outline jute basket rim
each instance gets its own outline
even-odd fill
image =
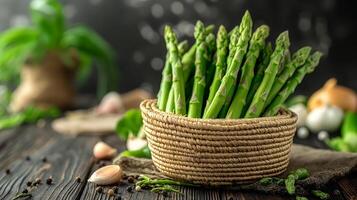
[[[145,111],[149,111],[149,109],[151,113],[153,111],[156,113],[162,115],[166,115],[172,119],[175,120],[183,120],[189,122],[197,123],[198,122],[212,124],[226,124],[224,125],[241,123],[248,124],[252,122],[263,121],[273,121],[286,119],[297,118],[297,115],[293,112],[287,109],[281,108],[276,116],[267,117],[251,118],[228,119],[222,118],[210,119],[196,118],[192,118],[185,116],[178,115],[171,113],[162,111],[158,109],[157,104],[157,99],[147,99],[143,101],[142,101],[140,105],[140,109]]]

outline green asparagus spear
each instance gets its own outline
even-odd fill
[[[207,63],[206,76],[206,83],[205,92],[204,99],[206,100],[208,98],[209,88],[208,86],[210,86],[214,77],[215,67],[216,53],[216,44],[215,37],[211,32],[206,38],[206,42],[208,50],[208,55],[209,55]],[[203,102],[205,103],[207,102]]]
[[[166,57],[164,68],[162,72],[162,76],[159,93],[158,94],[158,106],[160,110],[165,110],[167,101],[171,87],[172,83],[172,71],[171,66],[169,60],[169,55],[167,52]]]
[[[195,60],[196,48],[204,40],[206,36],[207,35],[213,32],[214,28],[214,25],[210,25],[205,28],[204,27],[202,22],[200,21],[199,20],[196,24],[195,29],[195,34],[194,32],[195,37],[201,36],[200,37],[198,40],[196,37],[196,42],[192,46],[182,57],[182,62],[184,74],[184,78],[185,82],[186,83],[191,75],[191,72],[194,71],[194,64]]]
[[[227,32],[224,26],[220,26],[217,37],[217,43],[216,41],[217,48],[216,57],[215,68],[215,72],[213,81],[210,87],[210,89],[208,99],[206,104],[205,113],[208,108],[216,93],[221,83],[221,81],[225,73],[226,67],[226,59],[228,51],[227,46],[228,48],[228,37]]]
[[[175,113],[174,95],[174,91],[172,86],[171,89],[170,89],[168,97],[167,102],[165,109],[165,112],[174,113]]]
[[[169,52],[170,62],[172,66],[173,78],[172,80],[173,82],[172,88],[173,87],[175,110],[175,114],[185,115],[186,113],[186,102],[185,95],[183,70],[181,61],[181,57],[179,54],[177,44],[177,38],[171,27],[167,26],[165,28],[165,34],[167,34],[169,38]]]
[[[172,70],[171,65],[169,61],[169,53],[167,53],[164,68],[162,74],[162,79],[158,96],[158,103],[159,109],[168,112],[174,112],[174,107],[173,90],[171,86],[172,84]],[[188,50],[188,42],[189,41],[185,40],[181,42],[180,42],[178,46],[178,51],[181,56]],[[165,39],[166,43],[168,43],[166,36]],[[171,102],[168,105],[167,102]],[[167,47],[168,49],[168,45],[166,45]]]
[[[201,42],[205,40],[206,35],[213,31],[214,26],[210,26],[206,28],[204,28],[204,26],[202,22],[201,21],[197,21],[195,28],[195,32],[194,33],[196,40],[195,44],[183,55],[182,56],[182,64],[184,80],[184,83],[188,83],[187,82],[191,76],[191,72],[193,71],[194,67],[196,48]],[[165,111],[168,112],[173,112],[174,108],[173,88],[171,88],[166,105]]]
[[[235,82],[233,86],[228,92],[226,100],[223,105],[219,113],[219,118],[225,118],[226,116],[232,101],[236,88],[236,86],[237,82]],[[244,28],[244,26],[239,26],[238,31],[238,38],[241,35]],[[229,59],[228,66],[230,66],[230,61]],[[233,48],[233,56],[235,52],[235,51]],[[244,21],[244,17],[243,15],[243,19]]]
[[[264,116],[274,116],[278,111],[280,107],[285,101],[289,96],[291,94],[292,94],[297,86],[303,79],[306,74],[313,72],[316,67],[317,66],[322,55],[322,53],[317,51],[308,58],[305,64],[296,71],[284,86],[278,94],[273,100],[272,102],[267,108],[264,114]]]
[[[265,69],[264,77],[257,91],[256,92],[247,112],[245,115],[245,118],[251,118],[258,117],[262,114],[265,103],[275,79],[276,73],[277,75],[279,65],[284,55],[284,51],[290,46],[289,38],[287,30],[279,35],[276,41],[276,47],[272,55],[271,56],[270,62],[266,70]]]
[[[240,27],[244,27],[239,38],[238,43],[236,47],[235,53],[230,65],[229,66],[227,71],[222,80],[222,82],[207,111],[204,115],[204,118],[216,118],[218,115],[221,109],[228,97],[228,91],[230,91],[236,82],[239,70],[242,63],[244,57],[247,51],[248,44],[252,33],[252,20],[248,11],[247,10],[241,21]]]
[[[311,47],[304,47],[300,49],[293,55],[293,56],[291,61],[284,67],[284,69],[276,79],[271,89],[266,102],[264,106],[268,106],[274,98],[278,93],[288,79],[293,75],[294,71],[303,65],[306,61],[310,53],[311,49]]]
[[[185,82],[186,82],[191,74],[192,70],[193,72],[194,66],[195,55],[196,49],[196,45],[194,44],[182,57],[182,61],[184,76]]]
[[[260,84],[264,76],[264,73],[270,61],[270,57],[273,51],[271,43],[269,41],[265,47],[260,56],[260,58],[258,58],[259,62],[259,63],[256,68],[257,68],[255,75],[251,83],[248,94],[246,98],[245,106],[244,107],[241,116],[245,116],[245,114],[248,109],[251,102],[253,98],[255,93],[259,87]]]
[[[181,41],[178,45],[178,49],[179,53],[181,56],[181,57],[188,51],[189,47],[188,41],[186,40]]]
[[[208,62],[212,63],[213,62],[215,58],[215,54],[214,53],[216,50],[215,41],[215,37],[213,33],[215,26],[212,24],[209,25],[205,27],[205,32],[207,36],[205,40],[208,46],[209,54],[211,55],[210,57],[210,61]],[[206,79],[207,84],[211,82],[213,78],[214,77],[210,77],[213,76],[214,69],[214,65],[210,64],[207,70],[206,76],[207,80]]]
[[[211,34],[209,33],[213,33],[215,26],[216,25],[211,24],[205,27],[205,31],[206,35]]]
[[[166,107],[166,105],[171,87],[172,83],[172,69],[169,60],[169,53],[166,54],[166,59],[163,71],[162,72],[162,78],[160,86],[160,90],[158,96],[158,105],[159,109],[164,111]],[[178,50],[181,56],[184,52],[186,52],[188,48],[188,44],[187,40],[183,40],[178,46]],[[168,39],[166,35],[165,38],[166,47],[168,50]]]
[[[254,68],[257,60],[261,51],[265,45],[265,41],[269,34],[269,27],[265,25],[261,25],[263,26],[258,27],[251,39],[248,52],[244,64],[242,68],[242,73],[240,81],[237,88],[232,102],[229,108],[226,118],[238,118],[241,116],[242,110],[245,104],[246,96],[250,87],[251,82],[254,76]]]
[[[233,28],[230,33],[231,33],[229,39],[229,45],[228,49],[229,49],[227,60],[227,66],[230,66],[231,62],[231,61],[233,58],[235,53],[235,49],[237,45],[240,34],[239,31],[239,27],[237,26]]]
[[[284,69],[284,68],[288,62],[289,63],[291,60],[291,54],[289,49],[286,49],[284,52],[284,57],[283,57],[281,62],[280,63],[278,71],[278,73],[276,74],[280,75],[280,74]]]
[[[203,41],[198,47],[196,51],[196,59],[195,64],[196,68],[195,72],[195,76],[192,95],[189,104],[188,117],[197,118],[201,117],[202,110],[204,98],[203,100],[206,83],[206,67],[209,57],[207,44]]]

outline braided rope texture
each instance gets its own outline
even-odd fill
[[[293,112],[286,110],[281,110],[277,116],[248,119],[197,119],[180,116],[160,111],[157,107],[156,100],[144,100],[140,106],[144,123],[144,128],[151,152],[153,161],[156,168],[165,175],[175,179],[202,185],[227,185],[252,182],[264,177],[269,177],[278,175],[284,172],[288,166],[291,147],[296,129],[297,116]]]

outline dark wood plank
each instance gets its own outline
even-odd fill
[[[37,178],[41,178],[42,182],[39,186],[35,187],[30,191],[34,199],[54,199],[111,200],[116,198],[108,196],[107,192],[112,186],[103,187],[104,193],[96,193],[96,184],[87,183],[87,179],[94,171],[100,167],[101,163],[95,161],[92,155],[92,148],[97,141],[102,140],[117,148],[120,152],[125,149],[125,142],[118,139],[115,134],[101,138],[97,137],[80,137],[72,138],[57,134],[49,127],[41,128],[34,126],[25,126],[18,128],[0,132],[0,199],[11,199],[19,192],[26,188],[26,181],[33,181]],[[278,200],[289,198],[262,194],[258,194],[251,192],[229,191],[214,189],[179,187],[182,194],[178,194],[172,193],[167,196],[162,195],[143,190],[139,192],[128,192],[126,188],[133,185],[125,182],[119,186],[120,195],[122,199],[144,199],[169,199],[182,200],[186,199],[229,200],[261,200],[265,199]],[[338,184],[343,195],[348,199],[356,198],[357,177],[355,176],[341,180]],[[53,184],[49,185],[43,182],[51,175],[53,179]],[[78,175],[83,180],[79,183],[74,180]],[[5,174],[5,169],[11,169],[11,174]],[[24,157],[31,155],[31,160],[27,161]],[[46,163],[41,160],[45,155],[47,159]],[[110,164],[109,160],[104,164]]]
[[[6,152],[1,152],[0,157],[5,159],[5,164],[1,163],[2,169],[6,166],[7,168],[11,169],[12,173],[8,175],[3,173],[0,177],[0,199],[11,199],[18,193],[26,189],[26,181],[33,181],[37,178],[41,178],[42,182],[39,186],[29,188],[34,199],[75,199],[80,196],[86,184],[86,180],[93,162],[92,153],[92,148],[99,138],[95,137],[77,137],[79,138],[64,137],[53,132],[49,127],[40,129],[34,126],[25,128],[17,134],[21,136],[15,140],[7,141]],[[53,179],[53,185],[48,185],[45,183],[46,179],[51,176]],[[80,183],[75,182],[75,176],[81,176],[83,181]],[[30,162],[24,159],[25,154],[31,156]],[[46,163],[42,161],[45,156],[47,160]]]
[[[349,199],[356,200],[357,200],[357,174],[354,174],[348,177],[344,178],[343,178],[337,182],[338,186],[339,186],[340,190],[345,198],[349,200]]]
[[[224,200],[261,200],[265,199],[274,200],[283,200],[288,198],[286,197],[284,197],[273,195],[264,194],[256,193],[241,191],[243,192],[235,191],[221,191],[221,199]]]

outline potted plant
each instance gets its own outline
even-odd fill
[[[12,100],[10,106],[10,110],[16,112],[21,110],[30,105],[41,107],[56,106],[61,108],[65,108],[71,106],[75,95],[74,80],[83,80],[88,76],[93,62],[96,62],[98,69],[98,94],[102,95],[106,92],[113,89],[111,87],[115,86],[116,76],[114,65],[114,55],[110,46],[99,36],[93,31],[83,26],[68,27],[65,22],[62,5],[56,0],[33,0],[30,4],[30,11],[32,22],[32,26],[11,28],[0,35],[0,83],[10,84],[19,83],[12,96]]]

